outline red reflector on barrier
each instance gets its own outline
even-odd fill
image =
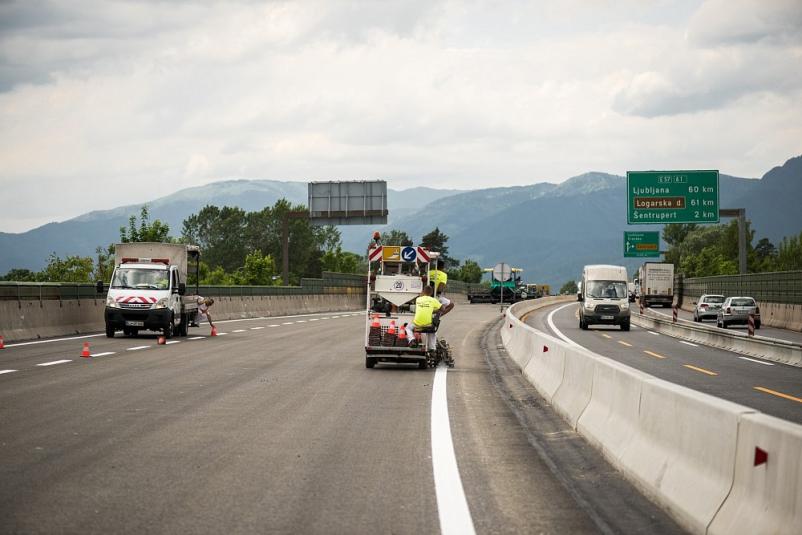
[[[549,350],[548,346],[543,345],[545,346],[543,346],[543,351],[544,353],[549,351]]]
[[[768,453],[760,448],[755,446],[754,466],[759,466],[759,465],[767,463],[768,457]]]

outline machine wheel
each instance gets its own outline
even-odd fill
[[[621,324],[621,330],[624,331],[630,331],[630,322],[628,319],[627,321]]]
[[[173,315],[171,314],[167,324],[163,330],[163,336],[167,339],[171,339],[175,332],[175,324]]]
[[[366,368],[373,369],[376,364],[376,358],[372,357],[366,357],[365,362],[365,363]]]
[[[115,334],[115,330],[111,325],[107,324],[106,323],[105,333],[107,338],[113,338]]]

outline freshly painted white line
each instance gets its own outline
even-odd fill
[[[317,318],[313,318],[308,321],[312,322],[315,321],[319,321],[319,319]]]
[[[178,340],[169,340],[171,341],[166,341],[165,344],[166,345],[176,344],[182,342]]]
[[[257,326],[259,327],[252,327],[249,329],[254,330],[258,330],[266,328],[262,326]]]
[[[550,313],[547,318],[547,322],[554,333],[560,338],[567,343],[576,347],[583,347],[578,344],[563,334],[556,326],[553,321],[554,314],[560,310],[569,306],[574,306],[574,303],[571,303],[564,305],[557,308]]]
[[[132,351],[146,349],[150,347],[152,347],[148,345],[144,346],[139,346],[128,348],[127,347],[127,351]]]
[[[246,329],[237,329],[232,331],[233,333],[237,333],[246,332]]]
[[[280,327],[280,325],[276,324],[273,324],[269,325],[269,327],[274,328],[276,327]]]
[[[92,354],[90,355],[93,357],[99,357],[111,355],[115,354],[117,352],[100,352],[102,353]]]
[[[461,480],[454,450],[449,419],[447,395],[447,367],[441,366],[436,369],[433,384],[431,407],[431,431],[432,463],[440,526],[440,530],[443,535],[469,535],[475,533],[474,527]]]
[[[324,317],[319,319],[323,320],[328,320],[331,318],[327,317]]]
[[[225,323],[245,321],[256,321],[271,320],[292,318],[303,317],[309,317],[320,316],[326,313],[313,313],[311,314],[298,314],[294,315],[274,316],[263,316],[251,318],[242,318],[226,320],[219,320],[215,323]],[[102,334],[98,335],[92,335],[95,336],[102,336]]]
[[[656,336],[660,336],[660,333],[655,332],[651,331],[647,331],[648,333]]]
[[[106,336],[102,332],[101,334],[85,335],[81,336],[61,338],[55,339],[34,341],[10,344],[5,344],[4,347],[7,348],[17,347],[40,344],[50,343],[62,341],[67,341],[72,340],[90,338],[95,337]]]
[[[10,370],[0,370],[0,375],[3,374],[12,373],[18,371],[16,370],[12,370],[8,369]]]
[[[295,323],[296,322],[283,322],[282,325],[291,325]]]
[[[304,323],[307,321],[305,320],[296,320],[296,323]]]
[[[340,317],[339,315],[335,316],[331,316],[331,319],[336,319]]]
[[[204,336],[194,336],[196,337],[192,337],[186,338],[189,340],[199,340],[207,338]]]
[[[72,362],[72,360],[59,360],[55,361],[37,364],[37,366],[47,366],[56,365],[58,364]]]
[[[750,358],[748,357],[739,356],[740,359],[749,361],[764,365],[771,366],[775,365],[772,363],[759,360]]]
[[[217,336],[224,336],[230,333],[223,332],[219,332],[218,331]]]
[[[693,343],[682,340],[680,340],[680,343],[682,343],[690,346],[697,347],[699,346]]]

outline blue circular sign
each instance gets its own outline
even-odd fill
[[[401,254],[401,259],[405,262],[412,262],[416,260],[417,253],[415,248],[411,246],[407,246],[402,249]]]

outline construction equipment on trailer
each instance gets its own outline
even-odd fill
[[[435,351],[427,351],[427,338],[437,332],[438,322],[436,318],[431,327],[414,332],[422,339],[416,346],[410,346],[406,337],[405,326],[413,320],[414,314],[411,305],[423,290],[424,285],[429,279],[430,263],[436,260],[440,254],[422,247],[382,245],[378,233],[374,233],[374,240],[368,248],[368,270],[365,337],[366,367],[371,369],[378,363],[406,363],[417,364],[419,368],[436,367],[441,361],[452,368],[454,364],[451,350],[446,340],[438,339]]]

